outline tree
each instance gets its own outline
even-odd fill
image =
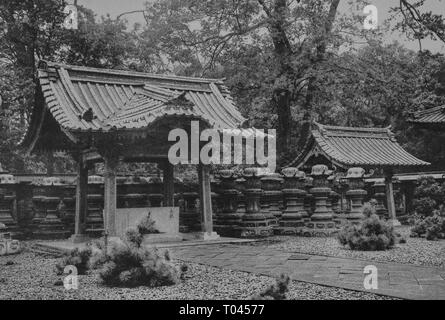
[[[258,119],[269,118],[269,124],[278,129],[278,149],[282,162],[295,153],[297,126],[294,124],[313,112],[313,101],[321,85],[319,78],[323,71],[322,65],[326,64],[329,56],[338,51],[339,47],[352,39],[347,37],[347,33],[357,34],[356,24],[358,15],[340,17],[337,12],[340,0],[301,0],[297,1],[277,0],[221,1],[170,0],[148,3],[144,14],[147,24],[140,36],[141,69],[159,72],[168,70],[196,76],[226,76],[245,114],[252,110],[261,111],[260,114],[277,115],[271,118],[259,115]],[[154,71],[152,65],[158,66]]]
[[[93,11],[84,7],[79,6],[79,16],[78,29],[74,30],[65,30],[63,38],[64,45],[60,50],[60,60],[69,64],[74,64],[91,67],[128,69],[132,59],[134,59],[136,53],[135,40],[135,34],[127,31],[127,26],[125,21],[111,19],[110,16],[102,17],[99,22],[95,19],[95,15]]]
[[[64,11],[66,1],[58,0],[0,0],[0,61],[2,65],[0,72],[0,90],[2,97],[2,103],[0,107],[0,135],[6,138],[0,140],[0,149],[2,153],[0,159],[8,169],[20,171],[42,171],[46,166],[46,170],[50,175],[57,167],[68,171],[74,167],[70,158],[66,155],[58,153],[55,158],[52,154],[44,155],[37,157],[26,157],[17,145],[24,133],[34,105],[34,97],[38,83],[36,77],[37,60],[45,59],[64,63],[79,64],[85,66],[115,68],[126,68],[132,58],[133,50],[132,34],[126,31],[125,22],[115,21],[107,17],[96,22],[93,11],[79,6],[79,28],[75,30],[68,30],[64,28],[63,23],[67,15]]]
[[[426,1],[422,0],[411,1],[409,0],[400,0],[399,5],[391,9],[397,15],[401,15],[402,19],[396,24],[396,28],[397,28],[405,32],[410,38],[418,40],[419,42],[420,51],[422,51],[421,41],[426,38],[430,38],[434,40],[438,40],[445,43],[445,19],[443,15],[435,13],[431,11],[423,12],[422,14],[421,10]]]
[[[17,0],[0,0],[0,59],[4,62],[0,77],[3,81],[0,84],[4,100],[1,109],[3,128],[1,133],[9,138],[1,142],[1,147],[5,153],[3,159],[8,167],[21,171],[25,169],[24,155],[15,146],[18,142],[31,116],[31,111],[34,104],[36,64],[36,59],[46,59],[54,55],[54,49],[58,47],[62,31],[60,26],[66,16],[63,12],[64,1],[52,0],[27,0],[23,1]]]

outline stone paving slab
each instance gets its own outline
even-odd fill
[[[278,276],[282,273],[286,273],[294,280],[367,292],[386,295],[404,299],[445,300],[445,269],[401,264],[322,256],[303,254],[259,247],[233,244],[226,244],[222,245],[214,245],[171,248],[175,258],[186,261],[196,262],[212,266],[270,276]],[[378,290],[365,290],[364,285],[364,268],[369,265],[376,266],[378,271]]]

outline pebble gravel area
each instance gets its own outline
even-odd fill
[[[41,256],[26,250],[20,254],[13,256],[0,257],[0,300],[44,300],[162,300],[247,300],[253,295],[263,290],[275,282],[274,278],[247,273],[222,269],[198,264],[188,264],[188,270],[185,279],[179,284],[174,286],[154,288],[141,287],[137,288],[111,288],[100,284],[97,274],[79,275],[79,289],[67,291],[61,284],[62,277],[56,275],[54,268],[59,259]],[[392,298],[366,293],[293,281],[289,287],[288,299],[308,300],[395,300]]]
[[[397,244],[394,248],[384,251],[354,251],[342,246],[335,237],[327,238],[294,237],[290,236],[277,236],[269,238],[265,241],[259,242],[252,244],[286,251],[317,255],[333,256],[343,258],[363,259],[381,262],[389,262],[424,266],[445,268],[445,240],[437,241],[430,241],[420,238],[410,238],[410,227],[403,226],[395,229],[408,242]]]

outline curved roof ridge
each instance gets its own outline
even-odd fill
[[[314,127],[311,131],[311,147],[298,154],[291,164],[300,167],[306,163],[312,157],[321,154],[334,164],[345,168],[354,166],[371,167],[398,167],[421,166],[429,165],[429,163],[419,159],[405,150],[397,141],[394,134],[390,131],[390,127],[382,128],[366,128],[344,127],[329,126],[314,122]]]
[[[67,70],[89,72],[103,74],[121,75],[125,75],[144,78],[150,78],[170,80],[179,80],[189,82],[205,83],[207,84],[214,83],[223,84],[224,80],[223,78],[219,79],[193,77],[159,74],[149,73],[134,71],[115,69],[100,68],[79,66],[53,62],[46,60],[39,60],[39,68],[42,68],[45,63],[47,67],[63,68]]]
[[[352,132],[356,131],[357,132],[373,132],[384,133],[391,132],[391,126],[381,128],[379,127],[352,127],[340,126],[326,125],[316,122],[313,123],[319,128],[323,130],[334,130]]]
[[[40,87],[36,88],[43,94],[42,109],[50,111],[51,115],[66,135],[70,135],[71,131],[76,133],[109,130],[112,124],[119,130],[144,128],[150,125],[154,120],[162,117],[162,112],[167,116],[176,116],[195,117],[203,119],[217,129],[241,127],[245,120],[235,105],[232,98],[220,80],[158,75],[117,70],[112,70],[72,66],[40,60],[37,72]],[[48,132],[40,133],[37,129],[38,121],[42,116],[34,112],[32,117],[37,119],[31,122],[27,129],[27,134],[31,136],[42,136]],[[23,147],[29,145],[30,138],[23,138]],[[52,148],[46,143],[45,148]],[[44,130],[51,130],[48,126]]]

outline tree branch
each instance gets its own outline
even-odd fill
[[[116,20],[120,20],[121,17],[125,15],[137,13],[142,13],[144,16],[145,18],[145,10],[132,10],[134,11],[130,11],[119,14],[116,18]]]

